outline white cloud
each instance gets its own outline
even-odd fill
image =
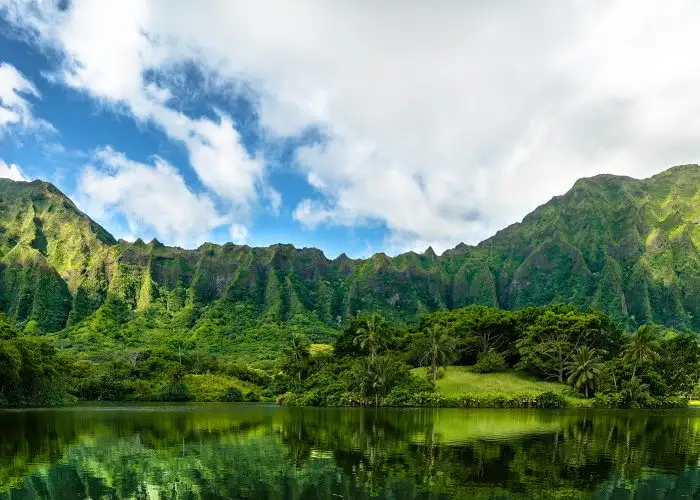
[[[247,223],[263,188],[264,174],[263,161],[250,157],[241,143],[241,138],[232,121],[224,112],[218,112],[218,120],[191,117],[167,106],[173,94],[168,90],[146,80],[144,73],[150,69],[168,73],[178,68],[176,63],[195,55],[189,50],[175,51],[178,47],[160,39],[160,35],[149,29],[152,10],[148,3],[137,0],[97,2],[89,0],[75,0],[68,11],[62,12],[51,2],[30,3],[2,0],[5,4],[5,15],[13,22],[33,31],[33,38],[38,38],[64,55],[61,79],[71,87],[85,91],[104,103],[129,112],[140,120],[153,122],[174,140],[180,141],[187,147],[191,166],[202,183],[212,191],[230,202],[232,217],[240,224]]]
[[[135,162],[110,148],[98,150],[95,156],[96,165],[87,165],[78,179],[79,200],[83,209],[98,218],[108,216],[115,211],[123,214],[128,226],[128,234],[143,234],[144,230],[151,232],[166,243],[184,246],[202,244],[210,235],[210,231],[227,223],[227,219],[218,213],[211,199],[205,195],[199,195],[192,192],[176,169],[156,156],[152,165]]]
[[[9,129],[16,127],[22,130],[43,129],[52,131],[53,127],[46,121],[35,118],[32,114],[31,104],[27,99],[28,95],[39,99],[40,95],[35,86],[28,80],[11,64],[0,62],[0,136]]]
[[[264,192],[265,170],[260,159],[247,157],[229,117],[198,121],[168,107],[168,89],[144,86],[143,70],[175,68],[182,60],[193,60],[223,81],[245,81],[260,93],[260,117],[272,135],[295,134],[309,126],[321,126],[329,141],[298,151],[299,167],[326,201],[302,201],[294,215],[309,226],[321,223],[352,225],[373,221],[384,222],[391,232],[387,245],[397,248],[431,244],[439,251],[460,241],[476,242],[570,187],[576,178],[603,172],[645,176],[677,163],[697,162],[700,155],[700,61],[694,53],[700,4],[691,0],[673,0],[662,5],[651,0],[531,2],[389,1],[328,2],[320,0],[237,2],[226,0],[199,2],[161,0],[124,2],[75,0],[66,15],[49,8],[27,10],[25,2],[2,0],[10,5],[6,11],[19,25],[41,27],[36,34],[68,53],[66,82],[105,100],[122,103],[139,118],[156,122],[172,137],[186,144],[193,167],[203,184],[228,199],[244,214]]]
[[[5,178],[10,179],[16,181],[26,181],[28,180],[24,175],[20,168],[14,163],[8,164],[1,159],[0,160],[0,178]]]
[[[265,197],[268,203],[270,212],[275,215],[279,215],[282,204],[282,196],[280,192],[270,186],[265,186],[263,190],[264,197]]]
[[[248,231],[246,227],[242,225],[238,224],[232,224],[229,229],[229,233],[232,242],[236,243],[241,244],[245,243],[248,237]]]

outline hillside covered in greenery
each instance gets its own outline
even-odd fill
[[[50,184],[38,180],[28,183],[0,180],[0,306],[20,328],[29,333],[57,332],[65,347],[83,350],[99,344],[138,347],[160,344],[212,353],[240,353],[258,359],[260,338],[274,346],[282,331],[301,329],[315,341],[327,341],[359,314],[378,312],[393,324],[408,324],[424,313],[475,304],[514,310],[557,302],[605,310],[620,327],[632,330],[646,323],[657,323],[682,331],[700,331],[700,165],[677,166],[647,180],[603,175],[578,181],[569,192],[546,203],[517,223],[474,247],[462,244],[438,257],[430,248],[422,254],[410,252],[392,258],[380,253],[363,260],[341,256],[329,261],[320,250],[279,244],[262,249],[232,244],[205,244],[195,250],[167,247],[154,240],[149,243],[116,241],[110,234],[77,209],[73,202]]]

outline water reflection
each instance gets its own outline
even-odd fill
[[[162,498],[166,499],[217,498],[425,498],[600,498],[700,498],[700,413],[692,410],[674,412],[463,410],[380,410],[289,408],[234,405],[150,406],[133,407],[83,407],[78,409],[11,411],[0,412],[0,498]]]

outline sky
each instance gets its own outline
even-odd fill
[[[433,248],[439,253],[460,243],[475,244],[569,189],[578,178],[607,173],[644,178],[678,164],[699,163],[700,151],[700,60],[695,53],[700,3],[694,1],[502,0],[488,2],[461,0],[294,0],[198,0],[0,0],[0,176],[18,180],[44,179],[55,184],[115,236],[193,248],[208,240],[261,246],[279,242],[321,248],[330,259],[343,252],[353,257]]]

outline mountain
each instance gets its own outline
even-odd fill
[[[628,328],[652,321],[682,330],[700,331],[700,165],[683,165],[644,180],[608,175],[580,179],[568,193],[554,198],[524,218],[474,247],[461,244],[438,257],[430,248],[423,254],[408,252],[392,258],[381,253],[366,259],[352,259],[343,254],[329,261],[320,250],[280,244],[261,249],[231,244],[205,244],[194,250],[167,247],[155,240],[148,243],[118,241],[81,211],[53,185],[39,181],[26,183],[0,179],[0,307],[28,331],[51,332],[88,325],[98,314],[121,323],[138,322],[146,330],[154,315],[174,321],[194,338],[203,321],[235,332],[244,310],[247,322],[280,323],[301,320],[332,328],[359,311],[379,311],[391,320],[405,322],[426,311],[478,303],[513,309],[559,301],[603,309]]]

